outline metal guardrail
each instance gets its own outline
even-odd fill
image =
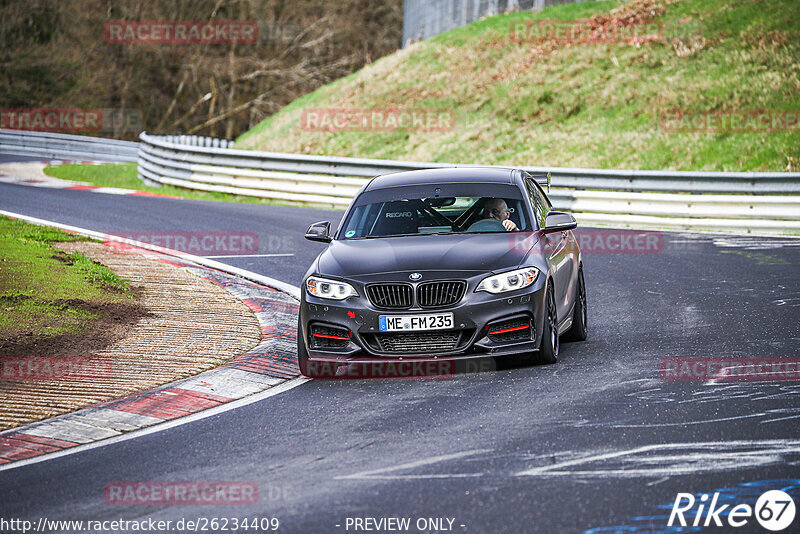
[[[800,234],[800,173],[745,173],[607,170],[542,167],[521,167],[531,173],[551,172],[553,188],[549,195],[555,207],[573,212],[584,224],[751,233]],[[175,139],[143,133],[140,137],[139,175],[144,181],[204,191],[215,191],[311,205],[346,206],[362,185],[375,175],[418,169],[456,167],[454,164],[412,162],[263,152],[179,144]]]
[[[583,169],[522,166],[524,170],[534,173],[552,172],[553,187],[582,189],[702,193],[800,194],[800,173],[784,173],[653,171]],[[163,158],[172,158],[172,163],[180,162],[189,165],[206,165],[311,174],[370,178],[377,175],[410,170],[457,167],[449,163],[415,162],[324,156],[301,155],[247,150],[206,148],[178,144],[163,137],[141,133],[140,155],[147,159],[150,155]],[[236,176],[236,168],[223,171],[232,176]]]
[[[38,157],[45,159],[68,160],[81,160],[115,162],[137,162],[137,151],[138,143],[111,139],[84,136],[53,133],[0,129],[0,153]]]
[[[0,130],[0,152],[54,159],[113,161],[138,161],[139,178],[152,185],[161,184],[202,191],[213,191],[316,206],[345,207],[360,188],[373,176],[402,171],[457,166],[445,163],[429,163],[262,152],[231,149],[231,141],[200,136],[154,136],[142,132],[139,143],[61,134]],[[572,212],[584,224],[596,226],[698,230],[742,233],[800,235],[800,173],[732,173],[577,169],[546,167],[521,167],[531,173],[551,172],[553,188],[548,195],[556,208]]]
[[[214,148],[229,148],[234,145],[234,141],[218,138],[194,135],[167,135],[161,137],[163,140],[181,145],[188,146]]]

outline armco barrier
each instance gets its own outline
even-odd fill
[[[754,173],[610,170],[545,167],[521,167],[531,173],[551,172],[553,188],[549,195],[555,207],[574,213],[581,223],[594,226],[698,230],[738,233],[800,235],[800,173]],[[367,181],[375,175],[417,169],[456,167],[447,163],[429,163],[262,152],[232,149],[230,141],[198,136],[157,136],[141,133],[138,148],[139,178],[152,185],[163,184],[200,191],[215,191],[308,205],[344,207]],[[137,144],[79,136],[0,130],[0,152],[68,159],[94,159],[108,161],[133,161]]]
[[[584,224],[644,228],[680,229],[763,234],[800,234],[800,173],[741,173],[609,170],[536,167],[521,167],[533,173],[551,172],[553,188],[549,195],[555,207],[572,212]],[[154,136],[142,133],[140,146],[139,175],[144,181],[206,191],[215,191],[311,205],[346,206],[360,188],[373,176],[401,171],[457,166],[445,163],[428,163],[262,152],[211,147],[187,146],[170,137]]]
[[[75,135],[41,132],[0,129],[0,153],[38,157],[44,160],[56,159],[63,160],[81,160],[115,162],[137,162],[137,151],[138,143],[111,139]]]

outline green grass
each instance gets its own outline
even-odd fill
[[[127,163],[125,164],[109,164],[93,165],[69,164],[46,167],[43,172],[49,176],[66,180],[85,182],[99,186],[138,190],[153,193],[190,199],[277,205],[294,205],[294,204],[255,197],[236,195],[218,192],[200,192],[166,185],[162,186],[147,186],[138,177],[136,163]],[[329,205],[326,209],[330,209]]]
[[[127,281],[114,273],[105,266],[94,261],[80,253],[74,253],[67,255],[73,260],[73,265],[84,279],[94,286],[97,286],[113,290],[120,293],[125,293],[130,291],[130,287]]]
[[[800,130],[772,133],[677,133],[664,130],[658,121],[668,111],[800,110],[800,4],[795,0],[773,0],[767,10],[762,0],[633,0],[627,4],[616,0],[554,6],[538,13],[526,12],[490,17],[401,50],[301,98],[239,137],[235,147],[269,151],[443,162],[609,168],[723,171],[797,171],[800,161]],[[663,25],[663,39],[638,46],[626,43],[551,43],[539,46],[511,38],[512,23],[549,19],[574,20],[645,5],[656,4],[656,21]],[[453,111],[457,120],[454,129],[444,132],[316,132],[300,129],[300,113],[311,108],[406,109],[433,108]]]
[[[135,298],[127,282],[105,267],[78,253],[66,254],[52,246],[52,242],[81,241],[86,238],[0,216],[0,342],[17,339],[22,335],[28,341],[64,334],[76,334],[84,331],[98,315],[80,306],[81,302],[94,304],[128,302]]]

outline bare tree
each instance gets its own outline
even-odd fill
[[[243,132],[298,97],[357,69],[399,47],[402,31],[402,0],[161,0],[75,0],[67,3],[48,0],[0,0],[0,107],[5,109],[47,107],[82,108],[126,108],[140,111],[144,129],[158,133],[192,133],[231,137]],[[117,44],[106,41],[103,27],[110,21],[255,21],[258,25],[258,42],[248,44]]]

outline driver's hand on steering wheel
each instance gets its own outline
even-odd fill
[[[501,222],[506,231],[515,231],[518,229],[516,225],[512,220],[508,219],[505,220]]]

